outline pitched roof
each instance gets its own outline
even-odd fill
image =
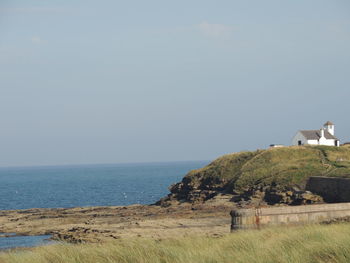
[[[323,125],[326,126],[334,125],[332,122],[328,121]]]
[[[308,140],[319,140],[321,136],[320,135],[320,130],[301,130],[302,135]],[[326,130],[324,130],[324,135],[326,139],[330,139],[339,140],[336,137],[331,134]]]

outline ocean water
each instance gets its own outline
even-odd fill
[[[172,184],[180,181],[185,174],[190,170],[202,167],[209,162],[204,161],[198,161],[194,162],[182,162],[138,164],[100,165],[64,166],[37,167],[15,168],[0,168],[0,210],[26,209],[29,208],[48,208],[92,206],[121,206],[133,204],[149,204],[153,203],[169,193],[168,187]]]
[[[190,170],[202,167],[208,162],[198,161],[196,162],[183,162],[140,164],[104,165],[62,166],[16,168],[0,168],[0,210],[8,210],[34,208],[48,208],[92,206],[115,206],[135,204],[152,204],[169,193],[168,187],[172,184],[178,182]],[[9,237],[0,237],[0,250],[18,247],[29,247],[47,244],[49,236],[15,236]]]
[[[12,248],[23,247],[30,247],[44,245],[55,243],[55,242],[48,240],[50,237],[49,235],[37,236],[17,236],[13,236],[4,238],[0,237],[0,251],[3,250]],[[0,235],[2,234],[1,232]]]

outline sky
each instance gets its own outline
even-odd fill
[[[39,0],[0,0],[0,166],[18,166],[204,160],[211,160],[225,153],[266,148],[271,144],[288,144],[299,129],[319,129],[328,119],[336,124],[336,136],[343,142],[350,141],[349,101],[350,87],[350,0],[252,0],[248,1],[234,0],[179,0],[175,1],[157,0],[139,1]]]

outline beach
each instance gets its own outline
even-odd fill
[[[18,235],[51,235],[53,240],[59,240],[73,243],[94,242],[101,242],[124,238],[137,237],[144,237],[157,239],[191,235],[219,236],[230,232],[230,217],[229,212],[235,205],[224,198],[221,198],[205,204],[203,203],[194,204],[186,203],[164,207],[153,205],[143,205],[96,207],[58,208],[49,208],[0,211],[0,232],[5,233],[15,233]]]

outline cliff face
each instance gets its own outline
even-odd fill
[[[167,205],[171,202],[175,201],[186,202],[204,202],[213,198],[219,194],[232,195],[232,201],[242,205],[253,204],[276,204],[276,203],[297,205],[297,204],[322,202],[322,198],[304,190],[307,181],[310,176],[327,176],[346,177],[350,175],[350,147],[304,146],[306,147],[292,147],[274,148],[266,150],[259,150],[252,152],[244,152],[229,154],[219,158],[203,168],[189,172],[182,181],[170,187],[170,194],[158,202],[158,204]]]

